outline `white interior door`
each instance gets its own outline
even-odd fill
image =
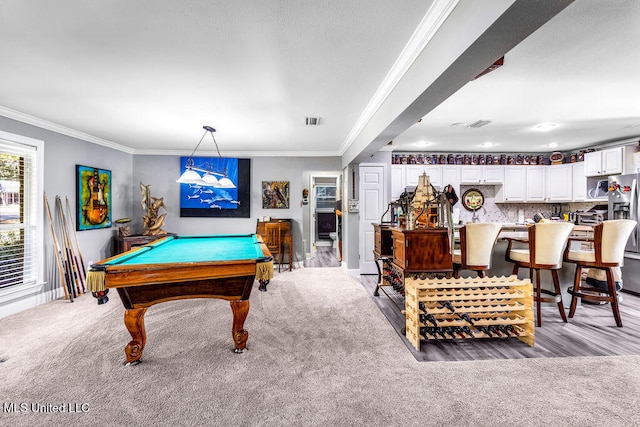
[[[359,240],[360,244],[359,251],[359,264],[360,274],[377,274],[377,269],[374,262],[373,252],[374,248],[374,229],[372,223],[379,223],[381,217],[386,208],[385,191],[386,187],[385,182],[385,169],[384,165],[376,164],[361,164],[359,167],[359,230],[360,236]]]

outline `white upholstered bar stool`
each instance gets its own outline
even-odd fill
[[[537,326],[541,326],[541,302],[556,302],[563,321],[567,322],[566,314],[563,306],[557,270],[562,268],[563,254],[568,237],[573,229],[574,224],[566,222],[541,222],[528,227],[528,248],[515,248],[511,245],[519,239],[509,239],[505,257],[508,262],[514,263],[513,274],[517,275],[520,267],[529,268],[531,281],[535,283],[534,288],[534,298],[536,302],[537,318]],[[552,275],[554,290],[542,289],[540,283],[540,270],[549,270]],[[533,271],[537,272],[535,281],[533,281]],[[542,294],[549,295],[549,297],[543,297]]]
[[[575,239],[582,242],[587,241],[592,243],[593,249],[570,249],[571,245],[567,245],[564,257],[565,262],[576,263],[576,270],[574,281],[574,286],[568,290],[572,296],[569,313],[569,317],[574,317],[578,298],[594,302],[610,302],[617,327],[622,327],[615,281],[613,269],[622,266],[625,246],[629,237],[636,225],[636,220],[607,220],[595,226],[593,239],[588,240],[582,239]],[[607,290],[600,288],[581,284],[582,268],[591,268],[604,270],[606,274]],[[568,239],[571,244],[573,239]]]
[[[470,223],[460,228],[459,232],[460,238],[460,248],[454,250],[452,258],[453,262],[454,277],[458,279],[460,270],[469,270],[476,271],[479,277],[484,277],[484,272],[491,268],[491,259],[494,245],[501,230],[501,224],[495,223]]]

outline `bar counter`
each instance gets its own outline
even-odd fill
[[[528,236],[526,224],[504,223],[492,252],[491,268],[486,272],[486,276],[511,276],[514,264],[506,261],[505,257],[508,244],[507,238],[517,238],[526,240]],[[391,238],[392,230],[401,230],[393,224],[381,224],[373,223],[376,234],[374,253],[377,261],[380,257],[392,257],[392,250],[393,242]],[[558,270],[558,274],[562,293],[563,304],[568,307],[572,296],[566,290],[573,285],[576,265],[564,262],[562,268]],[[582,225],[575,225],[570,237],[592,237],[594,227]],[[546,289],[553,289],[551,274],[543,271],[541,275],[541,286]],[[475,277],[476,273],[466,270],[460,270],[460,277]],[[528,271],[520,269],[519,278],[529,278]],[[461,226],[456,226],[454,237],[457,244],[459,236],[458,231]],[[527,243],[522,243],[522,244],[525,248]],[[575,242],[572,244],[580,244]]]
[[[513,224],[504,224],[498,238],[493,250],[491,267],[487,274],[489,276],[507,276],[511,275],[513,268],[513,263],[506,261],[505,257],[508,244],[507,238],[528,239],[527,225]],[[563,263],[562,268],[558,270],[558,275],[562,292],[563,303],[567,309],[571,300],[571,295],[566,291],[569,287],[573,286],[575,274],[575,264],[567,263]],[[593,226],[575,225],[570,237],[592,237],[593,233]],[[553,289],[551,273],[547,271],[541,271],[541,287],[549,290]],[[519,272],[519,278],[528,278],[530,273],[522,268]],[[476,273],[462,270],[460,274],[462,278]],[[522,243],[523,247],[527,245]],[[545,303],[545,305],[554,305]]]

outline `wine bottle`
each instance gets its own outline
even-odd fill
[[[457,337],[455,333],[454,327],[445,327],[447,328],[442,328],[444,329],[444,333],[449,335],[451,338],[456,339]]]
[[[430,339],[428,335],[434,336],[435,338],[435,332],[434,332],[432,327],[421,327],[420,329],[420,333],[423,337],[423,338],[427,340]]]
[[[467,338],[463,329],[463,327],[457,326],[455,327],[453,327],[454,332],[460,336],[462,338]]]
[[[432,323],[436,328],[438,325],[434,315],[429,313],[425,314],[420,314],[419,317],[421,322],[425,324],[428,322]]]
[[[492,332],[486,327],[484,326],[475,326],[476,329],[490,337],[494,337],[493,336]]]
[[[465,338],[465,336],[462,332],[462,331],[461,327],[457,326],[452,326],[454,327],[450,327],[450,331],[454,333],[456,338]]]
[[[504,328],[507,334],[514,336],[518,336],[518,332],[516,330],[513,325],[509,324],[507,325],[505,325]]]
[[[447,337],[444,332],[442,327],[436,327],[435,329],[434,327],[434,332],[439,335],[443,338],[446,339]]]
[[[450,301],[443,301],[445,302],[440,302],[441,307],[448,309],[451,313],[453,313],[455,312],[455,308],[453,306]]]
[[[468,313],[461,313],[463,314],[457,313],[458,317],[463,320],[464,320],[470,324],[472,327],[474,324],[471,318]]]
[[[489,331],[490,331],[495,334],[499,337],[503,335],[502,331],[501,333],[498,326],[496,325],[491,325],[489,326],[488,327]]]

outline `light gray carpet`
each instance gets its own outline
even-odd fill
[[[305,268],[279,274],[273,279],[266,294],[254,290],[245,327],[249,332],[248,351],[240,355],[232,353],[231,312],[228,302],[217,300],[183,300],[152,306],[145,315],[148,339],[141,365],[123,366],[123,348],[130,338],[123,324],[123,308],[114,291],[108,304],[101,306],[88,294],[71,303],[59,300],[0,320],[0,367],[1,425],[134,425],[341,426],[360,425],[387,426],[621,426],[640,425],[637,401],[640,390],[640,356],[476,361],[470,362],[417,362],[359,282],[339,268]],[[86,403],[87,413],[5,413],[7,403],[52,404]]]

